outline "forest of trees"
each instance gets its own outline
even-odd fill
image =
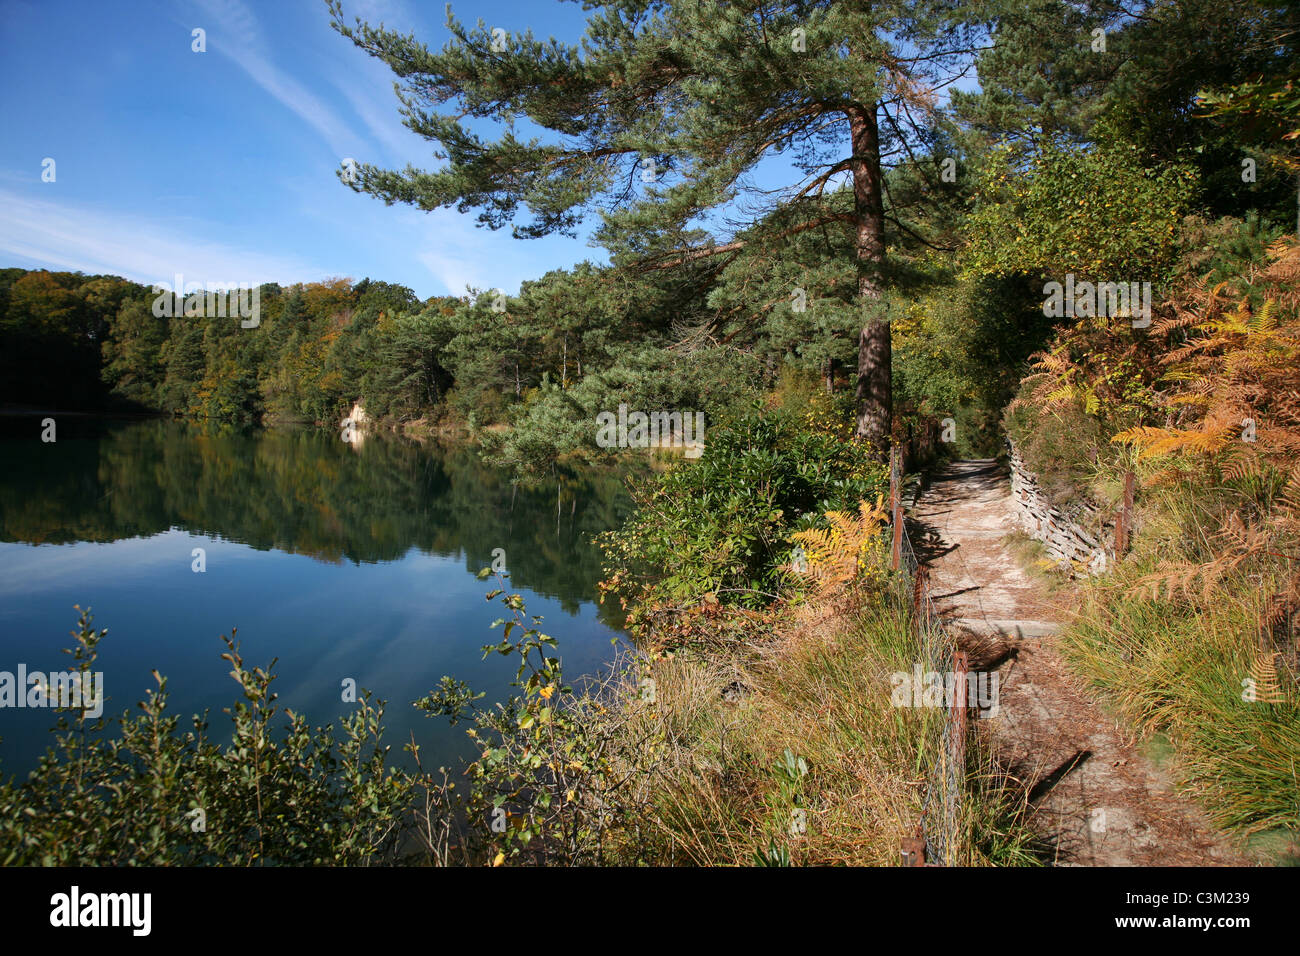
[[[516,297],[489,290],[420,301],[408,287],[370,279],[262,286],[258,326],[244,329],[236,318],[156,314],[152,289],[112,276],[0,270],[0,402],[42,408],[134,408],[218,423],[337,422],[356,399],[375,417],[404,422],[453,414],[460,425],[514,424],[506,451],[531,465],[592,443],[591,418],[617,405],[704,410],[712,418],[753,399],[791,367],[856,395],[857,433],[882,442],[921,415],[955,418],[963,448],[988,448],[1031,353],[1048,342],[1054,323],[1040,309],[1046,280],[1152,281],[1158,301],[1190,262],[1202,267],[1207,235],[1231,233],[1257,248],[1296,220],[1295,140],[1282,138],[1295,103],[1278,94],[1296,74],[1294,15],[1284,6],[1253,1],[1144,3],[1141,17],[1115,3],[1070,4],[874,4],[870,13],[840,5],[739,4],[710,19],[704,5],[672,4],[653,16],[638,4],[607,4],[597,15],[605,45],[579,64],[569,53],[522,35],[493,51],[491,33],[455,25],[450,52],[432,53],[413,39],[334,19],[337,28],[423,91],[407,118],[451,159],[438,173],[361,168],[352,188],[427,209],[461,202],[480,207],[483,223],[528,236],[567,230],[598,205],[611,265],[581,264],[525,283]],[[710,210],[730,209],[754,165],[771,153],[786,155],[804,178],[752,208],[753,220],[719,239],[697,225]],[[496,119],[521,111],[561,140],[523,146],[508,131],[495,143],[429,110],[455,98]],[[973,60],[982,89],[953,93],[946,107],[920,89],[942,89]],[[908,35],[905,49],[884,41],[845,53],[840,37]],[[640,182],[647,160],[655,166],[654,182]],[[483,59],[493,70],[458,70]]]

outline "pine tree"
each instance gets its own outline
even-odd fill
[[[1293,193],[1285,177],[1263,167],[1290,128],[1276,111],[1288,98],[1286,81],[1300,77],[1300,10],[1288,0],[993,0],[1005,9],[992,18],[994,42],[977,58],[980,92],[954,92],[953,105],[975,139],[1009,142],[1021,153],[1035,154],[1058,143],[1121,143],[1135,147],[1131,162],[1153,167],[1179,162],[1194,163],[1200,178],[1198,202],[1212,216],[1241,216],[1252,210],[1290,213]],[[1242,175],[1243,158],[1260,159],[1259,181]],[[1198,94],[1215,104],[1212,121],[1197,105]]]
[[[956,0],[725,2],[712,0],[593,0],[583,43],[572,46],[480,23],[471,30],[447,14],[453,38],[437,53],[411,36],[344,19],[340,0],[328,0],[336,30],[395,71],[407,127],[438,144],[439,169],[393,171],[366,164],[340,177],[358,191],[423,208],[478,209],[480,223],[525,237],[573,232],[587,211],[599,208],[603,221],[596,235],[621,268],[664,269],[731,255],[762,236],[711,235],[698,225],[716,210],[760,222],[779,204],[795,211],[768,240],[819,228],[841,228],[851,235],[860,310],[858,356],[858,434],[884,452],[891,430],[891,342],[883,299],[887,241],[883,167],[923,151],[936,113],[937,94],[967,58],[974,27],[960,19]],[[794,181],[775,199],[746,177],[764,158],[788,152]],[[485,140],[466,118],[497,120],[500,136]],[[520,139],[514,121],[525,118],[546,134]],[[841,182],[851,186],[852,203],[843,205],[834,196]]]

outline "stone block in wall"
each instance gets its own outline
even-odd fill
[[[1113,517],[1094,501],[1081,500],[1063,508],[1054,507],[1040,492],[1036,475],[1026,469],[1020,455],[1012,444],[1010,458],[1013,515],[1015,522],[1031,537],[1043,543],[1049,557],[1072,573],[1080,569],[1089,574],[1103,573],[1114,559],[1115,531]]]

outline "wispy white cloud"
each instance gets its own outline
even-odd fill
[[[474,226],[468,217],[446,210],[438,210],[425,215],[436,231],[437,239],[436,245],[418,252],[416,257],[446,288],[448,293],[457,296],[464,294],[467,286],[482,290],[500,289],[509,294],[516,294],[522,281],[539,277],[534,257],[502,245],[523,245],[522,241],[510,239],[506,233],[490,233]]]
[[[553,269],[570,268],[582,260],[607,264],[609,255],[587,243],[583,249],[573,239],[558,237],[530,240],[513,238],[508,229],[494,231],[477,225],[473,217],[450,209],[439,209],[428,213],[404,211],[409,218],[397,217],[403,225],[416,230],[419,219],[415,257],[453,295],[464,295],[467,286],[482,290],[498,289],[515,296],[523,282],[537,280]]]
[[[208,50],[228,57],[265,91],[319,132],[340,159],[355,152],[360,140],[348,125],[327,102],[277,66],[256,15],[240,0],[198,0],[198,6],[204,16],[210,19],[214,28],[209,30]]]
[[[392,90],[391,82],[387,83],[368,70],[358,70],[345,77],[338,77],[334,84],[365,125],[374,139],[386,147],[393,158],[404,158],[420,150],[421,140],[402,124],[399,113],[400,105]],[[430,152],[427,146],[423,151]]]
[[[496,284],[484,278],[483,271],[477,264],[468,259],[441,249],[432,249],[418,253],[418,257],[434,277],[444,285],[448,294],[459,296],[465,294],[468,286],[480,289],[496,288]]]
[[[429,145],[401,125],[389,70],[328,29],[318,0],[287,13],[245,0],[193,0],[171,13],[186,38],[196,25],[207,29],[207,55],[200,81],[212,84],[217,107],[233,105],[283,124],[285,134],[259,152],[259,186],[232,195],[225,180],[203,181],[178,153],[158,162],[121,166],[123,200],[110,182],[96,193],[82,181],[76,199],[67,196],[79,184],[68,168],[69,190],[39,184],[39,167],[29,162],[22,171],[0,168],[0,264],[113,273],[148,283],[169,280],[179,271],[192,281],[309,281],[331,275],[369,275],[410,285],[419,294],[464,293],[466,285],[514,292],[522,281],[584,256],[557,241],[523,242],[477,227],[473,216],[446,209],[427,214],[399,204],[391,208],[349,192],[332,174],[344,156],[389,167],[438,165]],[[435,40],[440,21],[438,11],[411,10],[406,0],[344,0],[344,14]],[[47,155],[37,144],[29,144],[34,157]],[[21,139],[32,135],[20,127],[13,132]],[[294,31],[283,40],[274,30]]]
[[[389,28],[406,32],[414,29],[417,25],[411,9],[404,0],[344,0],[343,9],[345,20],[350,24],[356,18],[376,26],[381,24]]]
[[[0,206],[6,213],[0,220],[0,251],[49,267],[116,274],[145,283],[170,281],[177,271],[193,281],[268,282],[310,281],[324,275],[322,270],[293,257],[280,256],[199,237],[219,232],[218,227],[195,224],[182,230],[179,226],[159,227],[156,222],[68,203],[34,199],[0,187]]]

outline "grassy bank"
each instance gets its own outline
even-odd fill
[[[1209,601],[1140,593],[1135,587],[1151,566],[1133,565],[1104,586],[1090,589],[1076,621],[1062,634],[1062,646],[1071,664],[1117,712],[1148,739],[1167,738],[1174,751],[1170,767],[1179,783],[1196,795],[1219,826],[1248,835],[1278,828],[1300,832],[1300,707],[1286,685],[1285,665],[1260,648],[1259,582],[1246,579],[1230,582]]]
[[[1242,504],[1229,487],[1186,483],[1150,488],[1141,510],[1142,529],[1133,554],[1105,578],[1081,586],[1078,613],[1060,639],[1067,660],[1110,708],[1167,758],[1169,771],[1178,784],[1197,799],[1217,825],[1236,835],[1253,839],[1281,862],[1300,860],[1300,696],[1297,692],[1297,636],[1295,610],[1288,596],[1295,583],[1290,528],[1264,512],[1257,519],[1256,540],[1234,539],[1220,527]]]
[[[762,643],[682,652],[648,661],[645,672],[656,690],[654,707],[640,707],[640,719],[627,727],[630,736],[653,742],[657,767],[641,795],[643,820],[637,852],[645,863],[702,865],[898,865],[900,837],[911,835],[923,812],[927,777],[942,745],[944,710],[891,706],[891,673],[908,672],[923,656],[901,589],[851,587],[832,601],[806,605],[785,615],[779,634]],[[958,861],[963,865],[1014,865],[1034,862],[1015,792],[1006,788],[977,738],[969,750],[962,786]]]
[[[641,656],[635,681],[622,685],[617,708],[635,715],[620,728],[619,747],[630,767],[647,768],[636,795],[635,859],[641,863],[706,865],[896,865],[902,837],[912,836],[927,809],[926,793],[942,751],[945,710],[893,706],[891,677],[927,660],[911,613],[909,580],[888,569],[883,511],[866,504],[887,489],[887,476],[852,437],[824,392],[792,389],[770,401],[768,411],[713,432],[702,461],[657,476],[639,490],[637,515],[606,541],[612,591],[626,600]],[[1034,859],[1017,797],[1003,783],[979,734],[972,733],[966,764],[958,774],[961,812],[955,824],[955,859],[966,865],[1029,863]]]

